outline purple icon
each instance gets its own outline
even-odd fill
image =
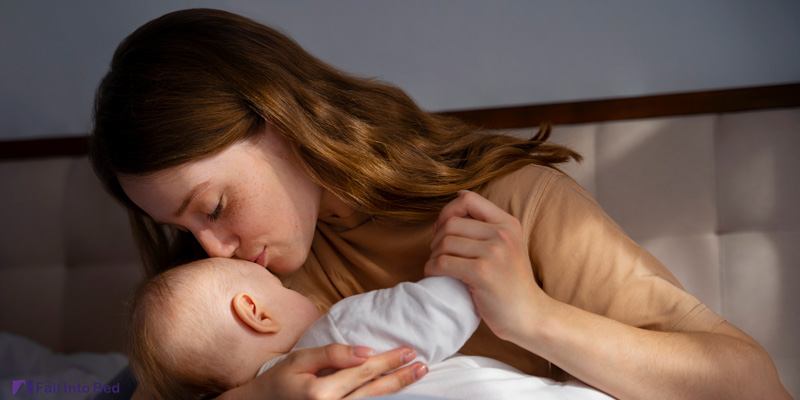
[[[12,395],[16,394],[21,386],[27,381],[24,380],[13,380],[12,383]]]

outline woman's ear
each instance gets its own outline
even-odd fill
[[[266,308],[264,304],[259,303],[258,299],[249,293],[243,292],[239,292],[234,297],[232,301],[233,308],[236,314],[241,321],[255,331],[261,333],[277,333],[280,329],[280,324],[274,320],[271,312]]]

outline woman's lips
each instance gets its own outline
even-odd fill
[[[266,249],[265,247],[262,251],[252,262],[256,263],[263,267],[266,267]]]

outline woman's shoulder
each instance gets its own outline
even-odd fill
[[[546,184],[551,180],[566,176],[564,173],[555,168],[534,164],[529,164],[516,170],[491,180],[486,188],[493,188],[496,190],[519,188],[519,184],[525,182],[525,187],[538,186],[536,185]]]
[[[527,202],[540,197],[540,195],[554,185],[571,185],[573,181],[569,176],[554,168],[534,164],[530,164],[514,171],[491,180],[481,192],[483,196],[501,206],[508,203]]]
[[[557,169],[545,166],[531,164],[490,181],[481,193],[486,198],[527,225],[542,208],[558,206],[550,203],[558,203],[565,201],[572,203],[576,200],[581,204],[594,206],[596,202],[574,179]]]

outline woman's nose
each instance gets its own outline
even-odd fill
[[[199,243],[210,257],[220,257],[229,258],[233,256],[238,244],[235,236],[228,233],[210,229],[204,229],[194,234]]]

